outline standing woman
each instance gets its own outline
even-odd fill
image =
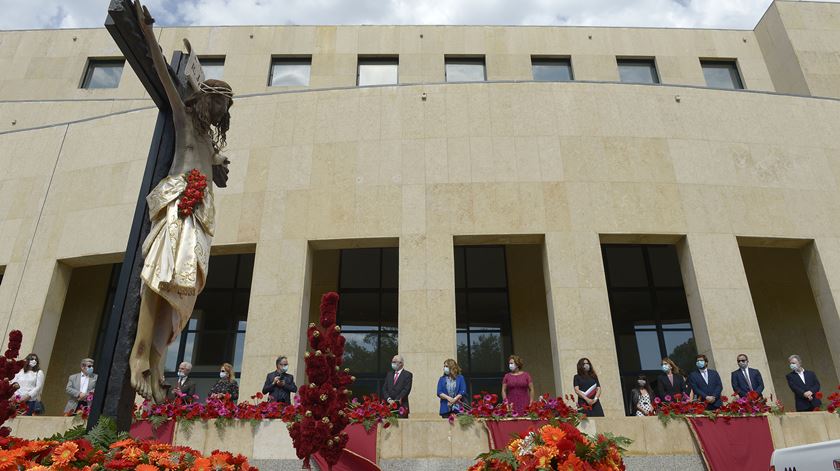
[[[17,383],[19,387],[14,395],[14,401],[25,403],[27,407],[27,412],[23,415],[39,415],[43,414],[44,410],[41,400],[41,395],[45,380],[45,375],[44,371],[40,369],[40,361],[38,357],[35,353],[31,353],[26,357],[24,368],[17,373],[11,383]]]
[[[440,399],[440,408],[439,412],[442,418],[447,418],[452,414],[456,414],[462,412],[462,407],[460,402],[466,394],[466,385],[464,377],[461,374],[461,370],[455,359],[448,359],[444,362],[443,369],[443,374],[438,382],[437,389],[437,395]]]
[[[633,408],[632,411],[636,416],[648,416],[653,415],[653,393],[651,390],[646,377],[644,374],[640,374],[637,378],[637,387],[631,391],[631,404]]]
[[[238,401],[239,389],[238,383],[235,381],[231,363],[224,363],[221,367],[220,374],[220,378],[213,386],[210,390],[209,398],[222,400],[226,394],[230,394],[230,400],[234,402]]]
[[[513,407],[513,411],[518,414],[523,414],[534,398],[534,388],[530,375],[522,370],[524,363],[520,356],[514,355],[510,355],[508,364],[510,372],[504,376],[502,386],[502,397],[503,401],[510,402]]]
[[[601,394],[601,388],[598,380],[597,375],[591,362],[588,358],[581,358],[577,363],[577,375],[575,375],[573,381],[575,393],[578,397],[578,405],[582,407],[587,407],[591,409],[586,411],[586,415],[592,417],[603,417],[604,413],[599,399]]]
[[[658,375],[656,390],[658,399],[668,402],[675,400],[675,395],[678,394],[685,396],[689,394],[687,384],[684,376],[682,372],[670,358],[666,357],[662,359],[661,366],[662,374]]]

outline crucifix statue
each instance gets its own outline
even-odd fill
[[[143,258],[141,300],[136,336],[129,360],[132,387],[144,398],[162,402],[165,398],[163,383],[163,366],[167,347],[181,332],[191,316],[197,295],[202,291],[206,280],[215,221],[212,185],[207,178],[213,174],[215,182],[224,188],[226,184],[228,160],[219,152],[225,145],[230,122],[229,110],[233,103],[233,92],[228,84],[219,80],[190,81],[195,89],[184,101],[173,81],[152,29],[153,20],[145,7],[135,0],[134,4],[143,37],[147,44],[156,71],[168,99],[175,129],[175,148],[172,164],[167,175],[146,198],[152,227],[143,244]],[[214,172],[214,166],[225,170]]]
[[[115,418],[120,430],[128,430],[131,423],[135,393],[158,402],[164,400],[163,373],[166,348],[179,334],[191,316],[195,302],[205,283],[214,228],[213,186],[226,187],[228,160],[222,154],[230,121],[229,110],[233,103],[233,92],[228,84],[219,80],[205,80],[200,64],[188,41],[184,41],[188,54],[175,50],[171,64],[167,64],[152,29],[153,18],[138,0],[111,0],[105,25],[159,111],[110,314],[104,321],[106,325],[103,347],[99,354],[101,366],[99,382],[90,412],[88,427],[92,427],[102,414]]]

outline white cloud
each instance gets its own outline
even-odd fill
[[[161,25],[302,24],[444,24],[565,25],[729,28],[752,29],[772,0],[147,0],[146,4]],[[0,29],[96,27],[103,25],[109,0],[0,0]]]

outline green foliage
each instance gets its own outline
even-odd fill
[[[486,462],[490,462],[490,460],[496,460],[503,463],[507,464],[515,468],[517,464],[516,459],[512,452],[509,449],[505,448],[501,450],[492,450],[489,452],[480,454],[476,457],[476,461],[480,459]]]
[[[165,416],[159,415],[153,415],[148,418],[148,419],[153,429],[157,430],[156,429],[167,422],[168,422],[169,418]]]
[[[462,427],[469,427],[473,425],[476,421],[475,417],[469,414],[458,414],[457,417],[458,424]]]
[[[126,432],[118,432],[116,423],[112,418],[102,415],[99,419],[97,423],[84,437],[95,447],[104,450],[108,450],[111,444],[129,437]]]
[[[46,438],[46,440],[62,442],[69,441],[81,438],[85,436],[87,432],[85,424],[81,424],[71,428],[62,433],[60,432],[55,434],[50,437]]]

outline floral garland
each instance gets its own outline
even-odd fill
[[[589,437],[583,434],[570,423],[561,422],[555,425],[546,425],[535,431],[530,432],[521,438],[515,438],[502,450],[496,450],[480,455],[468,471],[569,470],[616,471],[625,469],[622,455],[632,440],[622,437],[616,437],[609,434],[600,434],[595,437]]]
[[[500,420],[516,418],[523,419],[567,422],[577,426],[584,416],[577,407],[573,400],[572,396],[560,397],[555,397],[545,394],[528,406],[523,413],[517,413],[508,401],[500,401],[497,395],[483,392],[473,396],[473,400],[470,406],[466,407],[466,411],[457,415],[457,420],[460,425],[465,426],[472,425],[477,419],[494,420]],[[450,422],[455,421],[456,415],[450,416]]]
[[[838,385],[837,388],[838,391],[832,392],[828,397],[829,403],[826,408],[826,411],[830,413],[837,413],[840,417],[840,391],[840,385]]]
[[[203,198],[204,191],[207,186],[206,178],[198,169],[194,169],[184,175],[187,185],[181,195],[178,204],[179,214],[183,219],[193,214],[195,207],[199,205]]]
[[[24,361],[16,359],[19,353],[22,341],[22,333],[18,330],[12,330],[8,336],[9,340],[7,349],[2,357],[0,357],[0,437],[7,437],[10,433],[10,428],[1,425],[7,420],[15,417],[20,412],[18,403],[11,401],[18,387],[18,385],[11,383],[15,376],[24,366]]]
[[[707,410],[704,402],[690,400],[689,395],[676,394],[672,397],[666,395],[664,401],[658,398],[653,399],[657,417],[665,424],[674,419],[684,419],[690,416],[701,416],[715,420],[719,418],[746,417],[768,414],[779,415],[784,414],[784,407],[778,399],[774,400],[772,396],[767,398],[754,391],[750,391],[747,396],[741,397],[734,394],[730,397],[721,397],[722,406],[715,410]],[[815,397],[821,398],[823,394],[818,392]]]

